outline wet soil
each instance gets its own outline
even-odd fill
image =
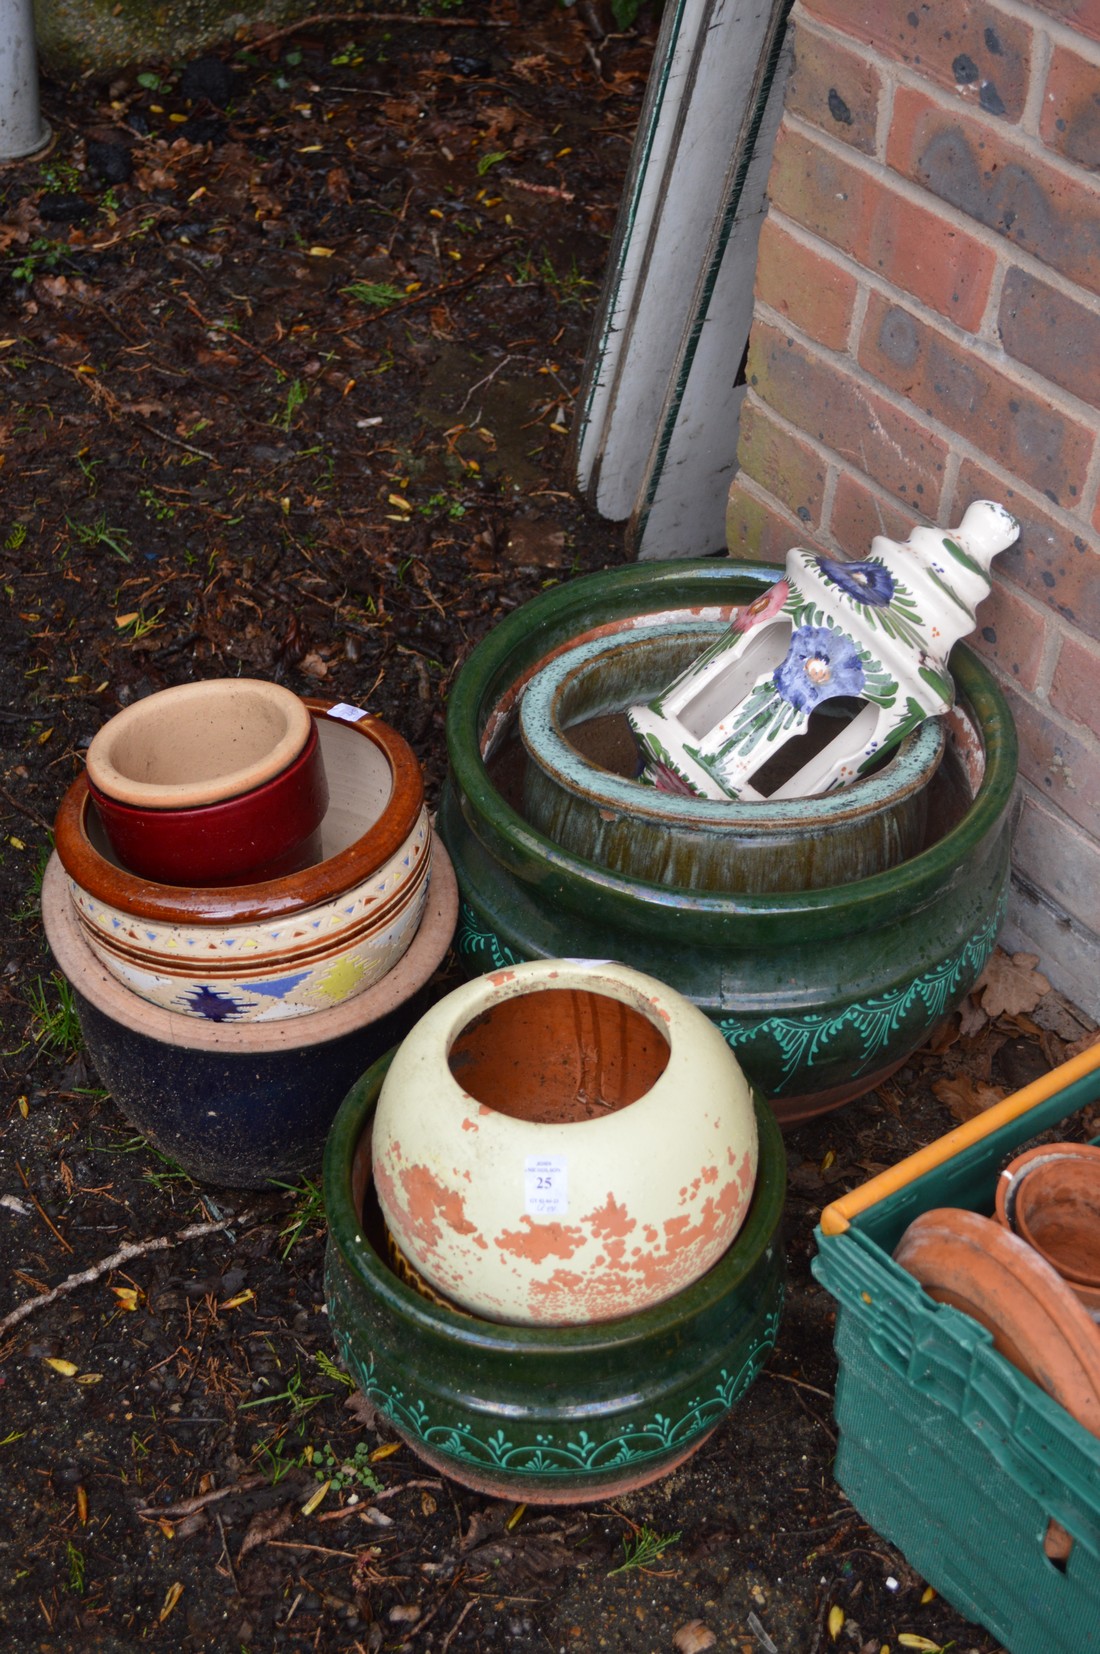
[[[410,739],[435,798],[443,774],[445,697],[461,660],[499,618],[550,583],[623,560],[621,534],[577,501],[564,462],[574,394],[652,47],[653,15],[622,32],[598,4],[472,0],[434,17],[313,23],[192,66],[151,65],[112,83],[43,87],[56,144],[47,156],[0,169],[0,835],[0,888],[7,916],[0,973],[4,1073],[0,1240],[10,1303],[34,1308],[0,1335],[0,1619],[7,1648],[52,1654],[147,1649],[516,1651],[718,1649],[813,1654],[830,1643],[830,1608],[846,1615],[836,1646],[873,1653],[905,1632],[989,1654],[996,1644],[939,1601],[849,1505],[832,1478],[833,1304],[809,1274],[813,1229],[823,1203],[1061,1058],[1088,1027],[1049,993],[1029,1013],[969,1011],[881,1091],[790,1133],[789,1300],[776,1352],[747,1397],[683,1469],[634,1496],[562,1511],[496,1505],[426,1469],[350,1396],[328,1333],[321,1277],[325,1229],[315,1177],[254,1195],[199,1186],[141,1139],[97,1083],[45,944],[37,904],[52,818],[93,734],[120,705],[177,681],[244,672],[373,708]]]

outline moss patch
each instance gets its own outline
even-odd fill
[[[307,0],[34,0],[35,22],[41,66],[48,73],[64,75],[108,72],[140,63],[187,60],[214,44],[232,39],[239,29],[259,23],[282,23],[317,9]]]

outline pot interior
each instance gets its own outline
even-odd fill
[[[607,694],[594,693],[596,684],[587,674],[568,683],[569,696],[560,695],[555,710],[561,734],[586,762],[628,780],[636,779],[641,766],[637,747],[624,712],[614,708],[614,699],[622,706],[658,693],[664,680],[639,682],[620,700],[621,688],[616,686],[610,706]],[[943,758],[928,781],[925,828],[916,854],[933,847],[963,820],[975,799],[984,776],[985,756],[977,723],[961,699],[943,721],[946,737]],[[490,719],[496,733],[484,759],[488,777],[504,804],[526,820],[524,785],[530,759],[520,733],[515,701],[507,711],[494,709]],[[803,764],[837,734],[836,715],[825,711],[812,730],[808,730],[769,760],[777,769],[762,781],[769,793],[781,785],[790,764]],[[700,652],[698,639],[685,640],[683,635],[670,637],[663,668],[669,673],[678,654],[685,665]],[[893,749],[885,755],[881,768],[885,770],[897,755]],[[647,803],[653,798],[653,789],[638,787]],[[851,708],[841,705],[839,716],[849,717]],[[835,801],[843,798],[844,788],[829,796]]]
[[[1052,1264],[1067,1281],[1100,1287],[1100,1164],[1095,1160],[1066,1156],[1038,1164],[1021,1178],[1015,1201],[1014,1216],[1017,1232]]]
[[[579,988],[541,988],[499,1001],[466,1024],[452,1042],[448,1055],[449,1069],[464,1091],[491,1110],[531,1123],[566,1124],[601,1118],[631,1105],[650,1090],[667,1066],[671,1049],[663,1031],[637,1008],[611,996]]]
[[[246,789],[286,766],[300,749],[308,731],[299,701],[287,691],[270,684],[215,680],[198,686],[187,686],[187,695],[157,694],[135,704],[100,732],[99,758],[125,785],[142,789],[203,788],[212,783],[229,797],[234,789]]]
[[[325,861],[351,847],[381,819],[393,793],[393,774],[385,752],[355,728],[332,719],[321,717],[315,719],[329,791],[329,805],[320,827],[320,849],[314,860]],[[89,843],[104,860],[120,870],[125,870],[107,837],[90,797],[84,813],[84,826]]]

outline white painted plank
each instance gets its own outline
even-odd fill
[[[695,43],[690,72],[682,85],[678,133],[673,137],[650,222],[633,295],[623,320],[611,382],[607,387],[603,433],[586,492],[598,509],[609,518],[624,518],[632,512],[648,474],[655,437],[661,425],[673,379],[684,358],[684,339],[699,318],[699,292],[713,255],[714,235],[728,201],[731,165],[760,85],[760,60],[775,29],[784,0],[709,0],[704,24]]]
[[[668,164],[679,132],[684,86],[689,78],[709,0],[668,0],[663,10],[662,24],[632,149],[624,192],[609,252],[600,305],[592,331],[573,441],[579,487],[588,490],[601,452],[617,365],[636,295],[648,237]]]
[[[735,472],[739,420],[745,387],[736,383],[751,325],[758,239],[766,208],[766,189],[772,150],[781,115],[790,59],[789,46],[780,55],[747,170],[740,180],[735,169],[727,181],[726,211],[715,227],[708,254],[709,279],[705,269],[694,298],[700,317],[684,334],[628,530],[628,545],[642,559],[706,555],[725,548],[725,515],[729,485]]]

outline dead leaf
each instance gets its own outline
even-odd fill
[[[1080,1055],[1100,1042],[1100,1027],[1067,1047],[1066,1054],[1067,1059]]]
[[[385,1417],[365,1395],[358,1391],[348,1397],[344,1404],[346,1410],[350,1412],[358,1423],[367,1429],[376,1431],[386,1423]]]
[[[983,1112],[1006,1095],[1005,1089],[976,1080],[967,1074],[960,1074],[933,1082],[931,1089],[938,1099],[946,1105],[954,1118],[961,1123]]]
[[[1050,988],[1050,982],[1035,969],[1039,961],[1038,955],[1019,953],[1010,956],[998,947],[988,962],[977,984],[977,989],[981,991],[981,1007],[991,1019],[1004,1013],[1012,1015],[1032,1011]]]
[[[967,998],[960,1007],[958,1032],[960,1037],[971,1038],[978,1034],[986,1026],[989,1019],[976,994]]]
[[[717,1639],[712,1631],[700,1620],[694,1619],[681,1626],[673,1635],[673,1645],[679,1654],[703,1654],[703,1651],[715,1648]]]
[[[329,666],[317,651],[311,651],[301,658],[299,663],[300,669],[312,677],[321,680],[327,677],[329,672]]]
[[[282,1536],[291,1527],[293,1520],[293,1511],[288,1503],[276,1508],[258,1512],[251,1520],[242,1540],[237,1559],[238,1564],[252,1550]]]

